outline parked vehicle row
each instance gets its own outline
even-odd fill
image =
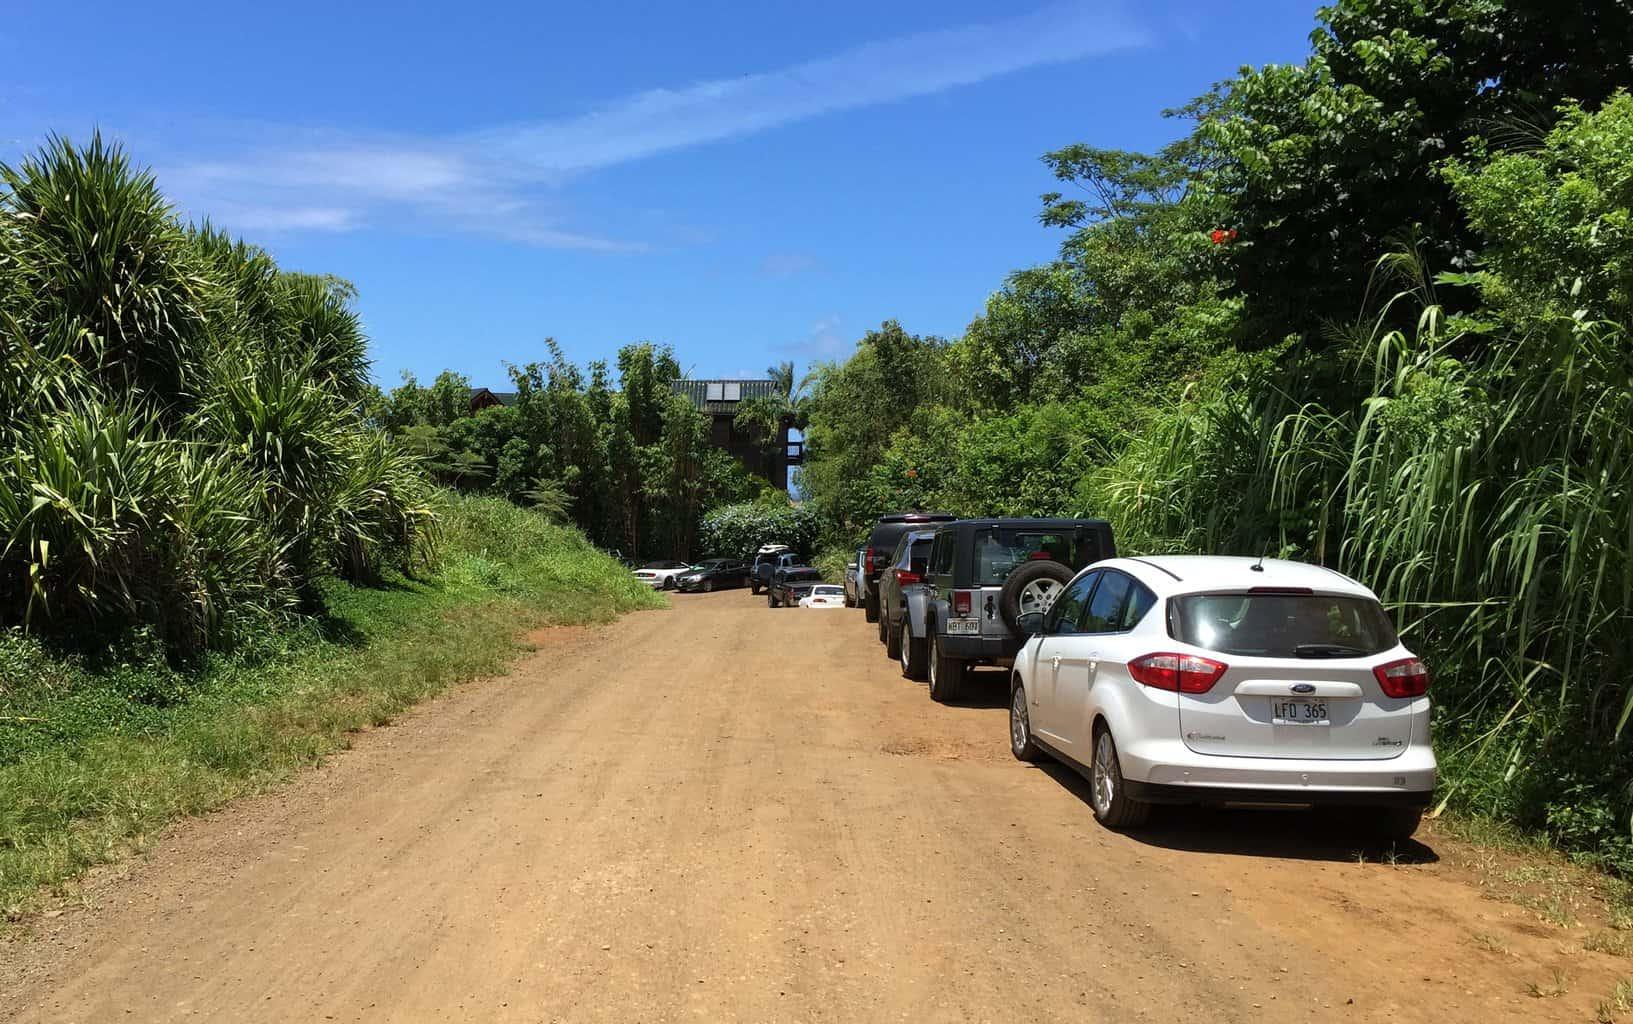
[[[905,677],[926,682],[937,703],[961,700],[977,666],[999,666],[1008,678],[1010,743],[1017,760],[1057,759],[1089,779],[1094,817],[1111,828],[1136,828],[1156,803],[1340,807],[1379,838],[1404,839],[1414,832],[1435,786],[1436,764],[1429,738],[1429,670],[1400,640],[1376,595],[1362,584],[1325,567],[1281,560],[1212,556],[1118,557],[1110,524],[1096,519],[970,519],[908,513],[882,517],[845,582],[843,594],[861,607]]]

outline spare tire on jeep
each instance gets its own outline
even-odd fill
[[[1003,620],[1010,630],[1018,632],[1017,619],[1022,613],[1046,611],[1061,589],[1075,574],[1068,566],[1051,559],[1040,559],[1022,564],[1010,573],[999,595],[998,606]]]

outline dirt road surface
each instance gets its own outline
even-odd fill
[[[1177,814],[1137,837],[1112,834],[1093,823],[1083,782],[1058,767],[1021,765],[1008,756],[1002,675],[966,707],[940,708],[890,664],[859,611],[770,610],[745,591],[676,597],[672,610],[637,614],[603,629],[548,632],[509,677],[470,684],[391,725],[359,736],[353,749],[278,791],[171,829],[144,855],[90,879],[84,901],[0,948],[0,1019],[60,1022],[149,1021],[1404,1021],[1589,1020],[1618,962],[1581,953],[1580,937],[1478,893],[1428,842],[1394,864],[1365,859],[1300,815],[1245,812]],[[1532,996],[1559,978],[1563,995]]]

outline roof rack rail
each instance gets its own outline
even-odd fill
[[[1176,581],[1184,582],[1181,577],[1169,569],[1163,566],[1143,558],[1125,556],[1130,560],[1158,570],[1168,575]]]

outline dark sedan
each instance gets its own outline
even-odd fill
[[[744,563],[736,559],[716,558],[703,561],[677,578],[677,586],[680,591],[702,592],[746,586],[750,568]]]

